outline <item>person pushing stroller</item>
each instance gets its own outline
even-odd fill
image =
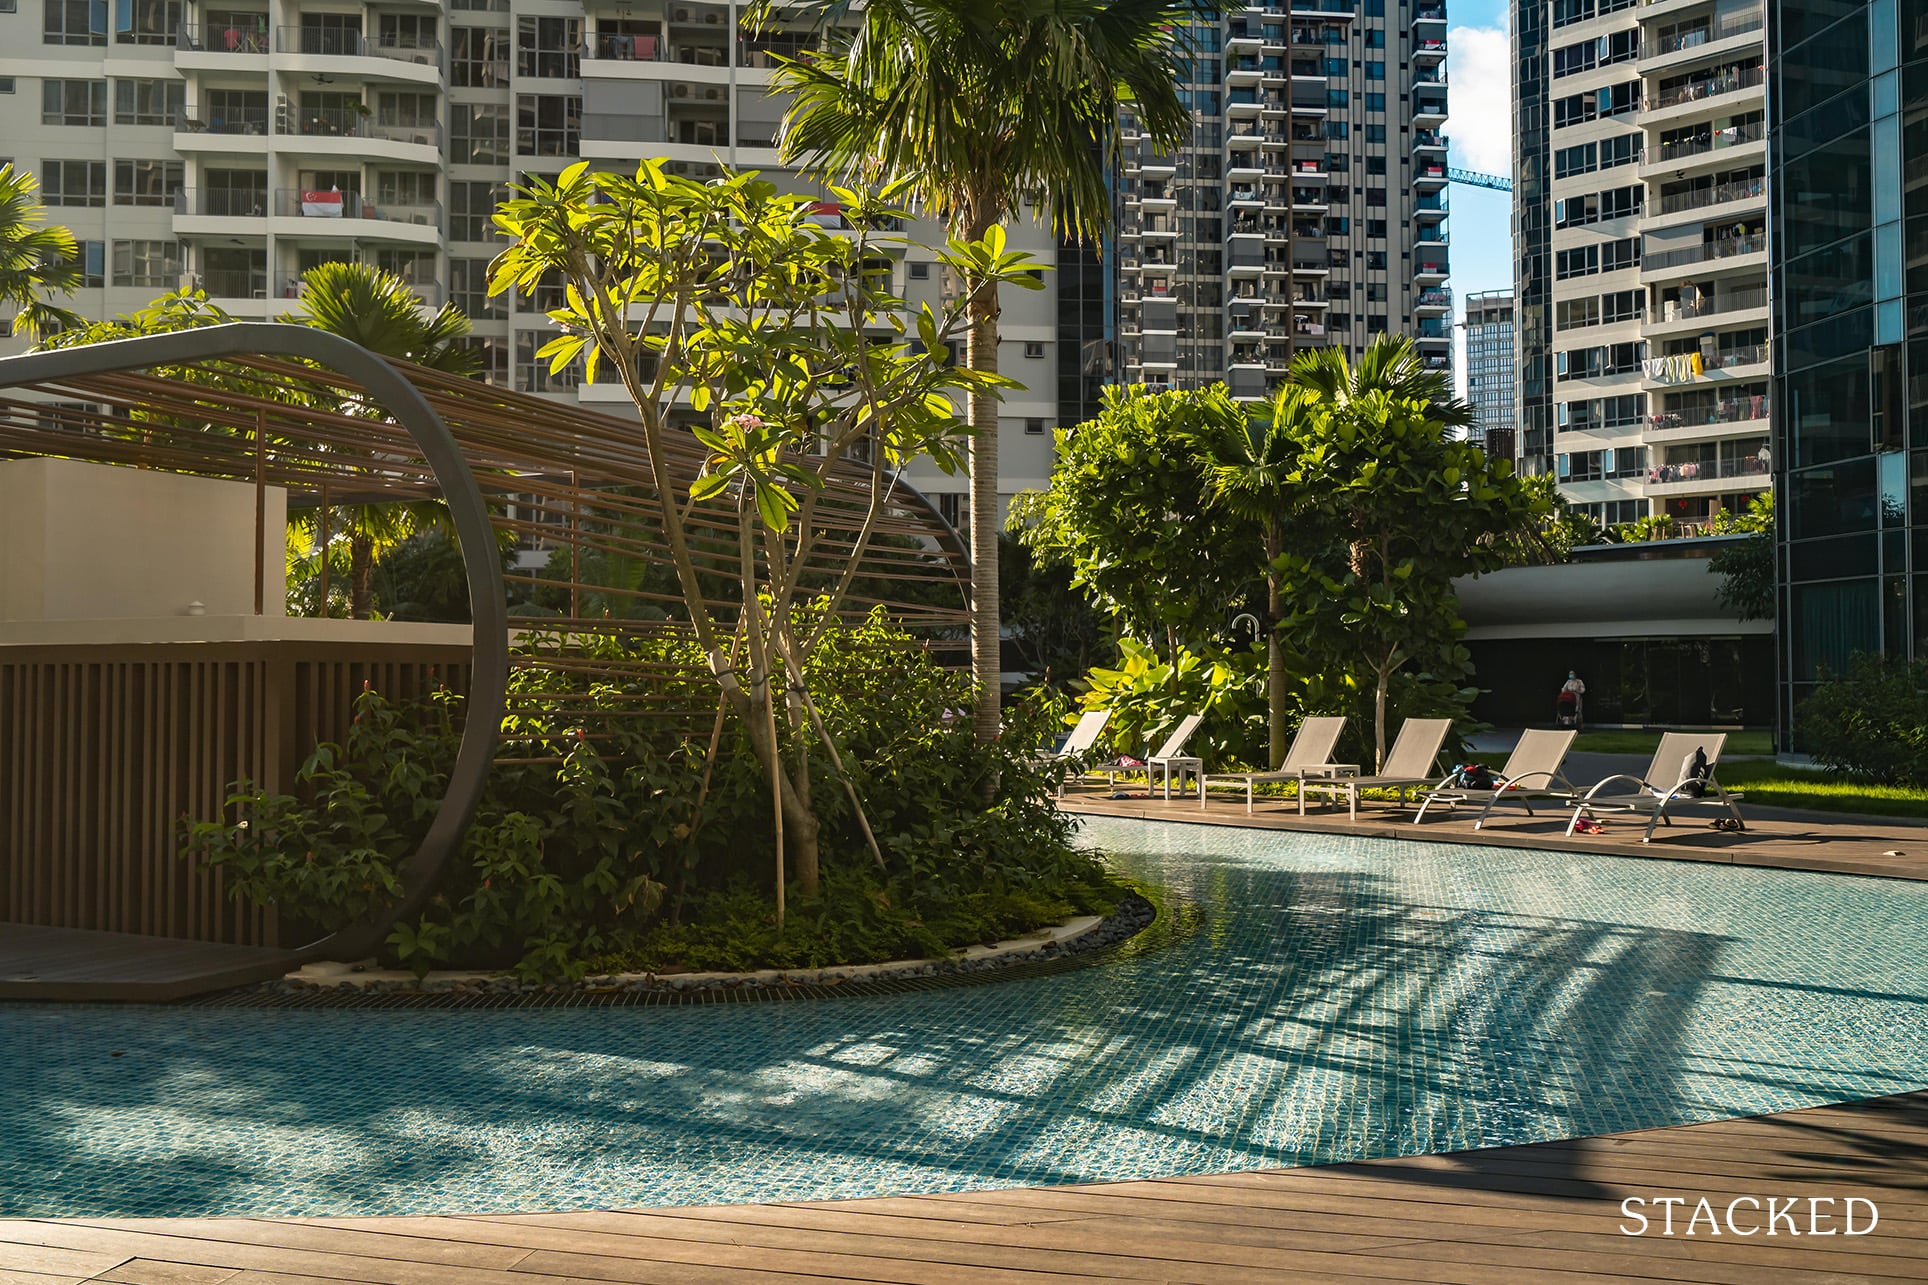
[[[1569,671],[1566,681],[1560,689],[1556,703],[1557,721],[1560,726],[1578,729],[1583,726],[1583,699],[1586,689],[1584,682],[1578,678],[1576,671]]]

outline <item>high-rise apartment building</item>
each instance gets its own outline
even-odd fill
[[[1472,433],[1473,440],[1483,443],[1490,453],[1513,459],[1516,429],[1515,402],[1515,351],[1514,300],[1511,290],[1474,293],[1465,298],[1465,317],[1467,398],[1478,414]]]
[[[1155,387],[1194,387],[1224,379],[1240,398],[1261,398],[1280,381],[1295,351],[1338,343],[1357,354],[1375,333],[1414,334],[1429,366],[1450,371],[1452,342],[1446,178],[1446,10],[1438,0],[1262,0],[1216,25],[1200,28],[1187,92],[1196,120],[1189,139],[1173,154],[1156,154],[1126,120],[1117,265],[1121,378]]]
[[[0,93],[9,124],[0,154],[40,176],[50,216],[83,240],[87,281],[73,306],[90,317],[122,314],[183,283],[199,286],[235,317],[264,319],[293,308],[301,272],[325,260],[363,260],[403,274],[432,304],[451,299],[472,318],[489,379],[622,413],[627,404],[620,385],[552,374],[534,355],[550,335],[545,294],[487,297],[486,268],[495,251],[491,213],[520,175],[555,173],[578,158],[619,169],[659,155],[693,176],[754,167],[803,192],[816,190],[778,164],[774,141],[785,103],[767,93],[772,54],[804,48],[807,34],[743,35],[740,4],[689,0],[453,0],[445,5],[412,0],[23,0],[0,11]],[[1102,284],[1079,276],[1070,315],[1060,316],[1057,273],[1044,272],[1045,291],[1008,290],[1003,300],[1001,368],[1027,387],[1006,394],[1001,448],[1005,494],[1046,483],[1067,341],[1078,349],[1073,372],[1091,363],[1089,320],[1102,340]],[[943,298],[948,283],[928,250],[893,251],[898,287],[914,301]],[[966,481],[917,464],[910,474],[955,519],[966,515]],[[1052,267],[1058,253],[1048,231],[1029,221],[1013,230],[1013,245]],[[907,230],[912,240],[942,245],[942,228],[922,222]],[[819,221],[838,227],[839,209],[826,199]]]
[[[1780,630],[1784,718],[1824,671],[1841,676],[1857,652],[1907,657],[1928,654],[1928,347],[1928,0],[1775,0],[1774,19],[1772,234],[1776,376],[1773,455],[1780,501]]]
[[[1515,163],[1521,468],[1526,473],[1554,472],[1569,502],[1608,524],[1664,515],[1689,528],[1767,488],[1769,380],[1762,0],[1522,0],[1515,6],[1514,53],[1517,88]]]

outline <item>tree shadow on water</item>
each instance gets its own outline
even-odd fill
[[[1727,939],[1715,934],[1414,901],[1385,876],[1356,869],[1293,871],[1221,860],[1186,874],[1201,920],[1189,940],[1121,962],[1023,981],[868,998],[688,1008],[444,1011],[0,1010],[0,1041],[16,1052],[0,1070],[0,1215],[433,1212],[697,1203],[1078,1182],[1452,1151],[1676,1122],[1699,1105],[1676,1085],[1704,979],[1720,976]]]

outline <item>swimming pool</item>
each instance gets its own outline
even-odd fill
[[[1021,981],[869,998],[724,1006],[579,1010],[380,1011],[0,1006],[0,1215],[296,1215],[498,1211],[838,1197],[1198,1173],[1459,1149],[1737,1116],[1928,1086],[1928,884],[1670,862],[1090,819],[1083,833],[1139,876],[1176,888],[1197,907],[1198,931],[1174,945],[1117,963]]]

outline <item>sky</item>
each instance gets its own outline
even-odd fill
[[[1509,0],[1450,0],[1448,48],[1449,116],[1447,126],[1450,166],[1503,176],[1511,176],[1511,74],[1507,28]],[[1512,287],[1514,263],[1511,239],[1511,199],[1509,194],[1457,183],[1451,187],[1451,259],[1457,318],[1462,319],[1466,294]],[[1464,360],[1455,363],[1463,384]],[[1463,330],[1458,339],[1463,357]]]

